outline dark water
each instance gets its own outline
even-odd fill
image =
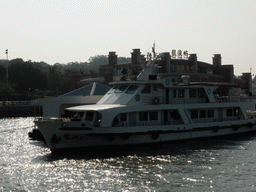
[[[4,119],[0,120],[0,191],[256,191],[256,135],[246,136],[227,139],[214,139],[202,141],[193,141],[177,144],[166,144],[148,147],[141,147],[130,149],[118,149],[99,153],[97,152],[87,152],[76,154],[51,154],[44,143],[37,141],[28,140],[28,132],[32,130],[33,122],[33,118],[15,118],[13,119]]]

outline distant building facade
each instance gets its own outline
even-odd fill
[[[169,52],[165,52],[160,54],[160,59],[158,59],[159,72],[159,76],[164,77],[173,76],[171,77],[176,77],[178,82],[182,82],[181,75],[190,75],[190,81],[197,82],[210,82],[223,83],[223,85],[236,87],[241,88],[247,92],[247,93],[251,92],[251,73],[243,73],[240,79],[234,77],[234,68],[232,64],[226,65],[222,65],[221,54],[214,54],[212,60],[212,64],[196,60],[198,59],[196,54],[188,54],[185,51],[183,57],[179,49],[177,56],[175,50],[172,50],[172,54]],[[116,81],[120,80],[123,77],[128,80],[134,80],[136,77],[142,70],[146,64],[149,57],[151,57],[151,54],[146,55],[141,55],[140,49],[133,49],[133,52],[131,52],[131,63],[117,63],[117,56],[116,52],[109,52],[108,59],[108,64],[104,65],[100,65],[99,70],[99,78],[84,79],[77,82],[79,88],[80,87],[93,82],[103,83],[101,84],[109,85],[109,82]]]

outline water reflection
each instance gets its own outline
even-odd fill
[[[86,150],[81,150],[56,154],[52,153],[43,142],[28,140],[28,129],[23,128],[33,125],[33,119],[14,119],[12,120],[0,120],[0,152],[3,156],[0,156],[0,191],[114,191],[205,191],[220,191],[224,188],[228,190],[235,189],[242,191],[251,191],[255,189],[253,179],[255,175],[256,171],[255,161],[256,157],[256,143],[255,134],[241,137],[234,137],[227,139],[220,138],[197,141],[187,141],[187,142],[140,146],[116,147],[109,149],[104,148],[92,151]],[[11,131],[16,124],[17,130]],[[1,132],[3,130],[8,132]]]

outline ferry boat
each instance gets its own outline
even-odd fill
[[[159,78],[158,73],[157,58],[153,59],[149,59],[146,66],[138,76],[136,80],[130,81],[121,81],[112,83],[112,87],[95,105],[82,105],[65,109],[73,114],[68,118],[39,118],[35,119],[35,123],[45,139],[49,147],[52,151],[60,149],[96,147],[105,146],[113,146],[147,144],[175,141],[239,134],[256,131],[256,119],[247,110],[253,105],[250,101],[250,97],[243,95],[234,95],[218,96],[218,83],[202,82],[190,82],[188,75],[182,75],[183,83],[179,83],[176,77]]]

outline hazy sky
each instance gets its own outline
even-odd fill
[[[88,61],[89,57],[97,55],[108,55],[109,51],[116,51],[118,56],[130,57],[133,48],[140,48],[142,53],[147,53],[155,40],[157,52],[170,52],[174,49],[196,53],[199,61],[212,63],[213,54],[222,54],[222,64],[233,64],[236,76],[248,71],[252,68],[252,73],[256,73],[256,0],[165,0],[138,0],[134,1],[122,0],[43,0],[0,0],[0,59],[6,59],[5,50],[9,50],[9,59],[20,58],[35,61],[44,61],[49,64]]]

